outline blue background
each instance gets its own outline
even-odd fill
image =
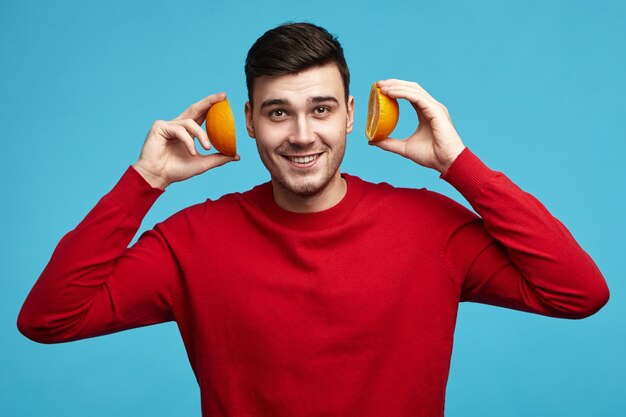
[[[246,97],[243,64],[248,48],[264,31],[286,21],[307,20],[327,27],[343,44],[352,73],[351,92],[357,101],[355,131],[350,135],[343,170],[373,181],[387,181],[399,186],[426,187],[464,201],[438,174],[367,145],[364,133],[368,90],[375,80],[392,77],[416,81],[447,107],[464,142],[492,168],[500,170],[541,200],[566,225],[604,273],[613,295],[608,305],[596,315],[582,321],[559,320],[476,304],[461,305],[446,401],[446,416],[622,416],[626,406],[624,243],[626,205],[622,155],[625,149],[626,91],[626,3],[618,1],[458,1],[301,2],[125,1],[2,1],[0,8],[0,107],[2,190],[2,230],[0,312],[0,416],[200,416],[199,392],[175,324],[170,323],[67,344],[41,346],[19,335],[15,323],[20,306],[62,236],[74,227],[138,156],[145,136],[153,120],[175,118],[185,107],[211,93],[226,90],[235,111],[241,160],[169,188],[145,218],[143,230],[188,205],[232,191],[242,191],[269,178],[244,130],[243,108]],[[401,120],[393,136],[404,137],[413,131],[417,119],[410,106],[401,102]]]

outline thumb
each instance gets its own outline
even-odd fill
[[[369,141],[368,143],[369,145],[378,147],[382,149],[402,156],[406,156],[406,147],[405,140],[400,140],[392,138],[388,138],[378,141]]]
[[[235,161],[239,161],[240,159],[239,155],[231,156],[224,155],[220,153],[207,154],[209,155],[201,154],[196,155],[193,159],[194,170],[196,171],[194,175],[198,175],[203,173],[209,170],[223,165],[229,162]]]

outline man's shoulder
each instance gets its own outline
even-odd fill
[[[441,193],[422,187],[408,187],[396,186],[384,181],[378,182],[371,182],[350,174],[343,174],[349,185],[361,188],[363,206],[387,212],[393,211],[399,215],[404,212],[411,216],[417,214],[438,217],[462,216],[473,215],[471,211],[453,199]]]
[[[349,187],[351,186],[360,190],[365,197],[369,198],[380,199],[380,198],[398,200],[410,199],[415,199],[419,200],[431,198],[433,196],[439,194],[422,187],[420,188],[402,187],[396,186],[384,181],[374,182],[360,178],[362,177],[351,174],[344,173],[343,176],[346,180]]]
[[[203,202],[195,205],[197,210],[224,211],[231,212],[238,208],[243,209],[250,204],[254,206],[261,205],[263,201],[272,196],[271,182],[266,182],[253,186],[247,190],[243,191],[230,192],[222,195],[216,198],[208,198]]]
[[[192,204],[180,210],[172,215],[168,220],[178,219],[180,220],[185,219],[191,222],[201,221],[208,216],[215,216],[224,213],[227,215],[234,215],[239,211],[246,209],[242,207],[250,204],[257,205],[259,200],[269,193],[271,196],[271,184],[268,182],[254,186],[246,191],[236,192],[230,192],[215,198],[207,198],[203,201]]]

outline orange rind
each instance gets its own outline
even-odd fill
[[[229,156],[234,156],[237,154],[236,145],[236,134],[235,123],[231,107],[227,99],[225,99],[212,105],[207,113],[205,123],[205,128],[210,141],[213,147],[222,154]]]
[[[379,141],[388,138],[396,126],[399,118],[399,106],[397,100],[383,94],[378,86],[374,83],[370,91],[368,106],[368,113],[366,125],[366,135],[369,141]]]

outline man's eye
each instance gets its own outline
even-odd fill
[[[270,116],[275,117],[282,117],[286,114],[285,113],[283,110],[277,109],[276,110],[272,110],[270,113]]]
[[[329,110],[326,107],[320,106],[318,107],[317,107],[315,111],[319,114],[323,114],[327,112]]]

